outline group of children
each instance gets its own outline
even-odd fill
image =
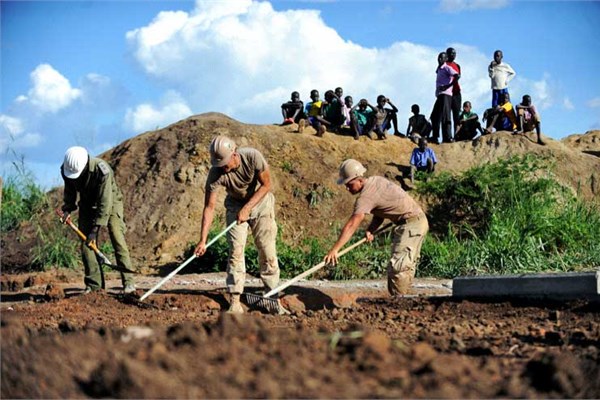
[[[339,87],[334,90],[325,91],[324,100],[320,99],[319,91],[315,89],[310,92],[310,101],[305,104],[300,100],[299,92],[294,91],[291,95],[291,100],[282,104],[283,125],[298,123],[298,132],[302,132],[308,124],[315,129],[317,136],[323,136],[326,131],[341,133],[348,131],[357,141],[362,134],[372,139],[376,135],[378,139],[384,140],[389,129],[393,127],[395,135],[403,136],[398,129],[397,108],[384,94],[377,97],[377,105],[370,104],[366,99],[362,99],[355,105],[351,96],[343,97],[343,89]]]
[[[503,53],[499,50],[494,51],[494,59],[488,68],[489,74],[492,84],[492,107],[485,111],[482,121],[487,123],[485,129],[481,125],[478,115],[472,111],[471,101],[462,102],[459,82],[461,70],[459,65],[455,62],[456,50],[449,48],[438,55],[438,66],[436,70],[436,101],[429,119],[420,113],[420,107],[416,104],[412,105],[411,110],[414,115],[409,118],[406,136],[399,131],[397,117],[398,109],[385,95],[379,95],[374,106],[365,99],[361,99],[355,106],[351,96],[343,97],[343,89],[339,87],[325,92],[324,100],[320,99],[319,90],[310,91],[310,101],[304,105],[298,92],[292,92],[290,101],[282,104],[283,125],[296,123],[301,133],[308,124],[315,129],[317,136],[322,136],[328,131],[339,133],[349,132],[357,141],[362,134],[371,138],[386,139],[387,131],[393,127],[393,134],[402,137],[408,137],[418,144],[419,138],[426,138],[439,145],[440,126],[442,131],[443,142],[465,141],[474,139],[478,134],[485,135],[501,130],[511,131],[515,134],[536,130],[537,143],[543,145],[541,137],[540,117],[529,95],[524,95],[520,104],[515,107],[511,104],[507,86],[509,81],[516,75],[510,65],[502,61]],[[450,128],[454,120],[454,129]]]

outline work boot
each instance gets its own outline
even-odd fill
[[[136,290],[136,288],[134,284],[133,283],[129,283],[125,285],[123,290],[124,294],[130,294],[135,292]]]
[[[228,308],[227,313],[234,314],[243,314],[244,310],[241,303],[240,296],[239,294],[232,294],[234,295],[231,295],[229,310]]]

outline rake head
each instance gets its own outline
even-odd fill
[[[257,306],[265,309],[269,312],[275,314],[286,315],[291,313],[283,307],[280,303],[278,299],[266,297],[259,295],[251,293],[244,293],[245,298],[248,305]]]

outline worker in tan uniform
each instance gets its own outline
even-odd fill
[[[78,222],[79,228],[86,237],[86,242],[82,243],[81,250],[85,273],[84,282],[86,286],[85,293],[105,288],[105,284],[102,270],[90,245],[96,242],[101,227],[107,227],[111,242],[115,251],[117,265],[128,270],[133,270],[129,252],[125,238],[126,227],[124,219],[123,195],[115,180],[114,173],[108,163],[101,159],[90,156],[85,148],[78,146],[74,146],[67,149],[61,169],[61,175],[64,181],[64,196],[62,208],[63,213],[62,222],[66,224],[70,221],[70,214],[79,207],[79,217]],[[124,292],[128,294],[136,291],[132,273],[120,273]],[[79,203],[76,202],[79,193]]]
[[[280,273],[276,251],[277,226],[275,220],[274,197],[271,191],[271,178],[269,166],[261,153],[253,148],[237,148],[233,140],[224,136],[216,136],[209,146],[212,167],[209,171],[205,187],[205,196],[200,239],[194,253],[201,257],[206,251],[206,244],[210,228],[213,220],[218,188],[224,186],[227,194],[225,201],[227,226],[237,220],[237,224],[227,233],[229,248],[226,283],[231,296],[228,312],[240,314],[244,312],[240,299],[244,289],[246,271],[244,254],[248,231],[252,231],[258,252],[260,269],[260,277],[266,289],[270,290],[278,286]]]
[[[429,229],[428,221],[421,207],[398,185],[382,177],[376,176],[365,178],[366,169],[359,161],[352,159],[347,159],[340,165],[338,184],[344,184],[347,190],[354,195],[358,194],[352,215],[343,227],[338,239],[334,245],[324,258],[325,263],[336,265],[338,258],[338,252],[351,238],[367,214],[372,214],[373,218],[365,233],[367,241],[371,242],[374,238],[373,234],[386,218],[396,224],[393,231],[392,254],[387,266],[388,286],[389,292],[392,296],[396,295],[407,294],[415,275],[416,267],[423,241]]]

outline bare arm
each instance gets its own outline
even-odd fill
[[[342,230],[338,239],[334,245],[324,258],[324,262],[327,264],[337,265],[338,254],[339,250],[349,241],[357,229],[364,218],[365,214],[353,214],[346,223]]]
[[[214,217],[214,213],[217,196],[216,192],[209,192],[208,189],[205,193],[204,209],[203,212],[201,227],[200,241],[195,248],[194,253],[197,256],[202,256],[206,251],[206,243],[208,236],[209,231]]]

